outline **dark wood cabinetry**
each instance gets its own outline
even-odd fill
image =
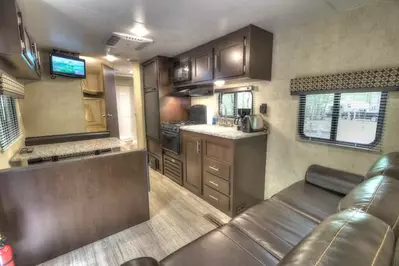
[[[164,158],[164,175],[181,185],[183,185],[183,170],[182,163],[178,160],[172,157],[165,154],[163,158]]]
[[[246,209],[258,203],[264,199],[265,172],[266,154],[266,135],[234,140],[190,132],[182,130],[182,136],[184,161],[186,168],[184,172],[184,186],[191,191],[200,196],[214,206],[232,217],[240,213]]]
[[[158,87],[157,84],[158,79],[157,78],[157,60],[153,60],[144,65],[143,63],[143,86],[144,90],[149,89],[153,89]]]
[[[272,57],[273,43],[273,34],[254,25],[250,25],[246,27],[231,33],[179,55],[175,57],[175,60],[188,57],[191,61],[191,67],[192,77],[191,81],[183,84],[177,84],[180,86],[189,86],[201,84],[221,79],[225,80],[240,79],[271,80]]]
[[[145,124],[147,140],[147,147],[152,159],[156,159],[160,169],[156,170],[164,174],[163,153],[161,145],[161,136],[160,132],[161,128],[161,123],[164,121],[179,120],[188,120],[188,110],[191,104],[190,99],[186,98],[171,97],[172,89],[171,69],[172,61],[170,58],[158,56],[147,61],[142,64],[143,83],[144,103],[144,108]]]
[[[248,26],[218,39],[215,44],[215,79],[222,79],[243,78],[267,80],[271,80],[272,55],[273,45],[273,34],[253,25]]]
[[[224,79],[231,78],[244,75],[246,71],[246,58],[247,30],[241,30],[240,31],[233,33],[219,39],[215,46],[215,79]]]
[[[24,18],[19,8],[16,0],[0,0],[0,61],[0,65],[3,70],[14,77],[17,78],[32,80],[38,80],[41,76],[41,65],[39,53],[37,49],[37,45],[33,40],[27,30]]]
[[[184,182],[184,186],[195,194],[200,195],[202,191],[202,140],[201,135],[191,134],[183,134],[183,150],[185,165]]]
[[[197,48],[190,53],[191,59],[192,65],[191,63],[192,69],[192,82],[200,82],[209,81],[213,80],[213,47],[210,45],[205,45],[205,46]]]
[[[173,90],[170,72],[172,62],[170,58],[159,56],[147,61],[142,64],[144,98],[146,133],[147,137],[158,143],[160,142],[160,124],[162,121],[179,120],[187,120],[188,114],[188,109],[190,106],[190,99],[186,99],[174,97],[169,97]]]

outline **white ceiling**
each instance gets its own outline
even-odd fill
[[[137,22],[144,23],[151,33],[147,37],[154,39],[155,43],[148,46],[139,52],[133,51],[129,57],[136,60],[142,61],[156,55],[173,56],[187,50],[235,30],[252,23],[272,32],[279,28],[309,21],[317,18],[337,14],[367,4],[374,0],[17,0],[25,18],[25,23],[32,36],[42,48],[58,48],[95,56],[105,54],[105,42],[112,32],[116,31],[129,33],[129,29]]]

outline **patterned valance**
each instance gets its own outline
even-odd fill
[[[316,93],[327,93],[333,91],[342,91],[346,92],[353,91],[381,91],[398,90],[399,86],[399,68],[385,68],[387,69],[372,70],[368,70],[353,72],[326,75],[309,77],[304,77],[296,78],[291,80],[290,89],[291,94],[294,95]]]

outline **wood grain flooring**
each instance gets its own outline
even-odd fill
[[[201,199],[162,175],[154,171],[150,170],[150,183],[151,187],[150,198],[150,220],[146,222],[66,254],[44,263],[40,266],[69,265],[77,266],[92,265],[116,266],[134,258],[145,256],[149,256],[159,260],[202,235],[217,227],[202,216],[209,213],[224,223],[228,222],[230,218],[218,210]]]

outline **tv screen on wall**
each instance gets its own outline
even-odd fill
[[[85,60],[79,58],[68,56],[61,54],[56,54],[52,53],[54,54],[50,54],[50,74],[52,75],[56,75],[74,78],[86,78],[86,67]]]

